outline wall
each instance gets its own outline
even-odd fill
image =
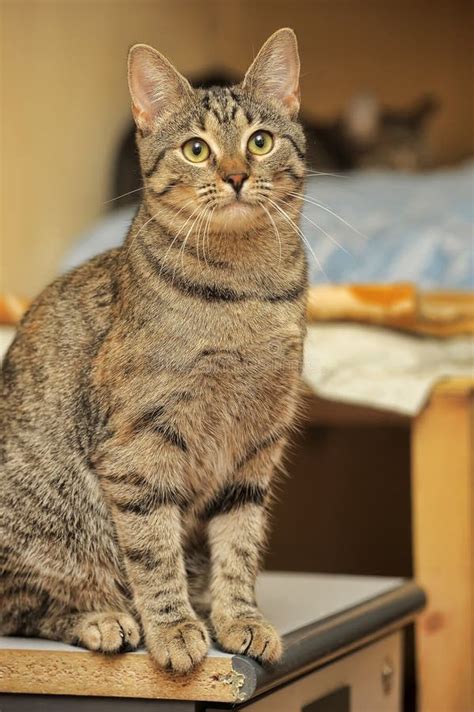
[[[302,89],[305,108],[314,115],[327,116],[340,109],[349,95],[362,88],[372,88],[387,104],[404,105],[429,90],[440,98],[443,108],[432,127],[436,162],[456,161],[473,150],[470,74],[471,5],[467,0],[187,0],[124,1],[108,0],[18,1],[4,0],[0,7],[2,17],[1,124],[0,146],[2,165],[0,241],[0,291],[9,290],[32,297],[55,274],[66,246],[104,210],[109,194],[111,160],[120,134],[130,117],[124,64],[128,47],[136,41],[152,43],[170,56],[183,72],[197,72],[222,60],[226,66],[244,71],[263,40],[278,27],[291,24],[298,33],[303,61]]]
[[[2,167],[1,264],[0,289],[32,296],[54,275],[65,246],[101,212],[108,197],[111,162],[118,140],[130,117],[126,72],[127,47],[138,41],[153,44],[170,54],[184,72],[202,68],[212,61],[209,42],[202,39],[215,33],[213,2],[189,2],[166,0],[150,3],[140,2],[76,1],[44,2],[26,1],[2,3],[2,80],[1,95],[2,117],[1,145]]]

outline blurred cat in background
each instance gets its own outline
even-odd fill
[[[315,170],[332,170],[343,171],[359,169],[385,169],[411,172],[420,170],[429,166],[430,160],[426,137],[427,122],[437,109],[437,103],[432,97],[426,96],[407,109],[391,109],[381,107],[374,95],[368,93],[357,95],[351,100],[343,113],[334,120],[326,123],[304,122],[307,136],[307,159],[309,167]]]

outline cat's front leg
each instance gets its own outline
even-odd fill
[[[202,661],[209,647],[208,630],[196,615],[189,600],[182,542],[181,508],[185,502],[184,488],[180,484],[179,471],[184,465],[179,448],[173,443],[163,443],[158,450],[158,457],[150,458],[150,449],[143,442],[134,444],[133,450],[125,454],[121,446],[118,455],[112,446],[109,456],[101,459],[99,466],[102,484],[109,502],[117,531],[128,579],[133,592],[134,603],[142,622],[147,649],[162,669],[185,674]]]
[[[255,586],[261,554],[264,547],[267,521],[267,506],[270,494],[270,480],[275,463],[279,460],[282,447],[281,441],[274,443],[270,437],[271,444],[264,440],[261,451],[253,453],[249,461],[240,465],[233,477],[207,509],[209,541],[211,552],[211,588],[212,604],[210,620],[218,643],[227,651],[251,656],[265,663],[274,663],[280,658],[282,651],[281,639],[271,624],[266,621],[256,605]]]

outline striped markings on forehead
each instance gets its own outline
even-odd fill
[[[220,125],[227,125],[235,122],[239,114],[243,114],[239,93],[231,87],[215,87],[204,91],[200,97],[200,102],[203,110],[202,119],[205,122],[212,118]]]
[[[208,90],[201,90],[198,100],[200,105],[199,110],[199,117],[202,130],[210,129],[222,133],[236,129],[243,131],[251,125],[254,131],[260,128],[272,131],[284,132],[288,131],[290,122],[277,112],[275,107],[269,107],[248,96],[237,87],[215,87]]]

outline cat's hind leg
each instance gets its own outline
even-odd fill
[[[46,616],[35,622],[35,635],[41,637],[87,648],[91,650],[106,653],[115,653],[128,652],[134,650],[138,647],[141,638],[140,627],[133,617],[128,613],[116,611],[88,611]]]
[[[84,647],[94,651],[109,653],[123,652],[135,650],[141,641],[141,628],[129,611],[128,606],[109,602],[100,603],[97,598],[97,610],[91,610],[87,602],[82,612],[77,608],[60,601],[46,589],[24,580],[20,573],[16,573],[14,579],[4,577],[0,592],[2,603],[0,611],[0,635],[14,635],[45,638]],[[118,591],[115,598],[121,598]]]

